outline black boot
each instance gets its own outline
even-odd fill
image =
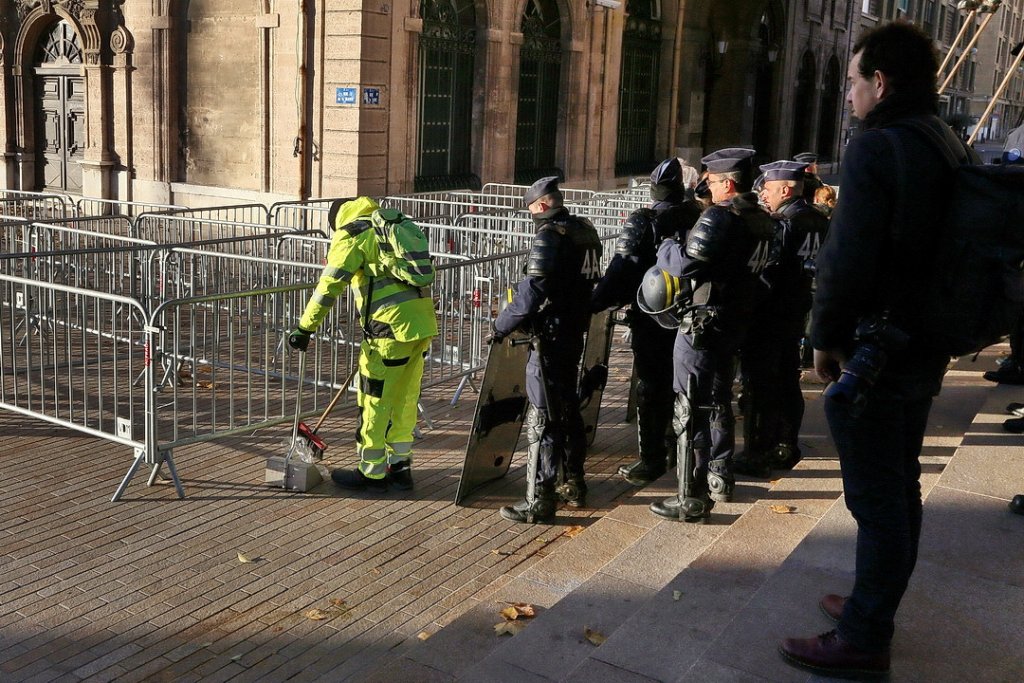
[[[1009,509],[1014,513],[1024,515],[1024,494],[1019,494],[1014,496],[1009,505]]]
[[[405,461],[392,464],[388,466],[387,480],[390,485],[399,490],[410,490],[414,487],[410,461]]]
[[[572,507],[585,507],[588,489],[585,481],[583,475],[569,477],[560,485],[556,489],[559,498],[568,505]]]
[[[336,469],[331,472],[331,477],[335,484],[344,489],[359,491],[368,490],[376,492],[383,492],[387,491],[387,480],[384,478],[376,479],[367,477],[358,469]]]
[[[708,464],[707,481],[711,499],[720,502],[730,502],[732,498],[735,482],[731,464],[724,460],[713,460]]]
[[[1000,384],[1019,385],[1024,385],[1024,371],[1018,363],[1012,360],[1007,360],[995,371],[986,371],[983,376],[986,380]]]
[[[503,518],[514,522],[531,524],[538,523],[547,523],[554,519],[556,503],[556,494],[553,484],[537,484],[534,500],[530,501],[529,497],[512,506],[502,507],[499,512]]]
[[[649,463],[642,459],[640,459],[630,464],[618,467],[618,473],[629,483],[635,486],[643,486],[659,478],[665,473],[666,469],[665,463],[661,463],[657,465]]]
[[[768,458],[765,454],[747,451],[737,454],[733,459],[733,472],[739,474],[756,478],[767,479],[771,477],[771,467]]]
[[[779,444],[772,452],[770,456],[770,464],[775,469],[791,470],[801,459],[801,452],[797,446],[789,444]]]
[[[706,494],[699,497],[686,497],[681,499],[679,495],[675,495],[660,501],[656,501],[650,504],[650,510],[657,515],[671,520],[703,524],[709,520],[711,511],[715,503]]]

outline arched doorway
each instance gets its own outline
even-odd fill
[[[811,149],[813,138],[813,117],[815,100],[816,66],[813,54],[809,51],[805,51],[801,60],[801,64],[798,74],[794,102],[792,145],[792,154],[815,150]]]
[[[555,0],[529,0],[521,21],[523,41],[520,53],[520,61],[515,150],[515,182],[528,184],[540,177],[563,174],[556,166],[556,137],[552,130],[557,127],[561,69],[561,51],[560,46],[561,24]]]
[[[35,92],[34,111],[35,148],[36,152],[35,188],[79,194],[82,190],[82,162],[85,150],[85,83],[81,75],[82,47],[78,35],[68,22],[60,19],[42,36],[34,57]]]
[[[619,114],[615,171],[618,176],[650,172],[656,164],[655,145],[658,101],[656,89],[659,82],[661,39],[660,3],[656,0],[628,0],[626,6],[628,17],[623,36],[619,98]]]
[[[472,126],[474,59],[476,48],[476,22],[474,4],[469,0],[422,0],[420,9],[423,26],[419,41],[419,94],[418,151],[414,191],[444,190],[479,186],[479,180],[472,173]]]
[[[818,129],[818,140],[817,151],[820,161],[827,162],[834,160],[835,154],[836,134],[842,94],[842,81],[840,73],[840,65],[837,57],[833,55],[829,61],[823,83],[823,89],[820,104],[820,113]]]

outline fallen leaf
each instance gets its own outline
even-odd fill
[[[535,539],[535,541],[541,544],[547,544],[548,540],[542,537]]]
[[[337,598],[332,598],[329,602],[333,607],[340,608],[345,608],[345,601]]]
[[[773,513],[780,514],[790,514],[796,511],[798,509],[794,506],[782,505],[770,505],[770,509]]]
[[[239,661],[242,657],[244,655],[240,654],[237,654],[231,657],[232,662],[233,661]]]
[[[680,599],[682,595],[682,591],[678,590],[674,590],[673,593],[673,600],[676,601],[680,600]]]
[[[602,634],[585,626],[584,633],[585,638],[595,646],[601,646],[608,638]]]
[[[197,388],[208,389],[214,389],[214,382],[207,380],[201,380],[194,383]]]
[[[770,486],[773,486],[777,484],[780,480],[781,479],[775,479],[769,481]]]
[[[306,617],[311,620],[323,620],[328,619],[330,615],[325,611],[318,608],[313,608],[305,613]]]
[[[417,636],[418,640],[424,641],[428,639],[432,634],[426,631],[421,631]]]
[[[490,553],[501,556],[509,556],[513,554],[513,553],[509,551],[505,551],[498,549],[492,549]]]
[[[198,647],[205,648],[212,646],[213,643],[211,642],[205,642],[201,644]]]
[[[583,532],[584,528],[582,525],[573,525],[564,532],[566,537],[573,538]]]
[[[251,563],[252,561],[247,555],[239,551],[237,553],[238,562],[243,563]]]
[[[519,614],[515,607],[510,606],[500,611],[500,615],[504,617],[505,619],[510,621],[518,618]]]
[[[514,636],[522,630],[526,626],[526,622],[516,620],[514,621],[503,621],[495,625],[494,628],[496,634],[500,636],[506,634]]]
[[[380,575],[381,573],[381,571],[379,567],[375,567],[371,569],[372,573],[376,575]]]
[[[276,632],[274,633],[280,632],[284,630],[284,626],[276,626],[272,628],[272,632]]]
[[[533,605],[528,603],[522,603],[518,602],[511,605],[521,617],[530,618],[534,617],[536,613]]]

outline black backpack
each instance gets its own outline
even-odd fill
[[[895,125],[919,131],[935,144],[953,170],[953,180],[942,225],[936,227],[937,250],[931,285],[921,313],[931,344],[953,356],[971,354],[1000,341],[1016,327],[1024,310],[1024,166],[985,165],[972,163],[971,155],[951,130],[935,117],[924,119],[907,119]],[[898,138],[891,129],[882,129],[895,147],[899,178],[907,178],[906,157]]]

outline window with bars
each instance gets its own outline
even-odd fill
[[[538,178],[562,173],[556,166],[556,136],[553,132],[558,124],[558,112],[560,96],[561,60],[561,25],[559,12],[555,0],[530,0],[522,17],[521,26],[523,41],[520,51],[519,84],[516,125],[515,158],[515,182],[525,184],[531,183]]]
[[[480,181],[472,172],[472,109],[474,62],[476,47],[475,10],[471,0],[423,0],[421,7],[423,29],[419,41],[419,107],[417,168],[414,183],[415,192],[476,187]]]
[[[657,86],[660,68],[661,28],[658,3],[651,0],[628,0],[627,7],[628,19],[624,30],[619,95],[619,115],[616,154],[616,175],[627,175],[649,172],[657,162],[655,151],[657,103]]]

